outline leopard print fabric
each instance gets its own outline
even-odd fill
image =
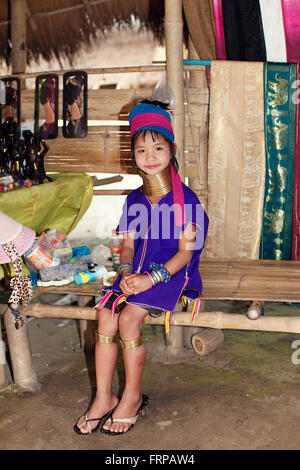
[[[12,291],[11,295],[8,302],[12,309],[15,313],[15,323],[16,329],[20,327],[24,324],[24,320],[21,315],[20,307],[24,305],[28,305],[32,297],[33,292],[30,279],[28,276],[24,276],[20,257],[15,246],[12,242],[3,245],[4,250],[10,259],[14,267],[15,272],[15,276],[11,279],[10,284]]]

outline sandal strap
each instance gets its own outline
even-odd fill
[[[134,426],[138,418],[141,414],[142,410],[145,409],[149,402],[148,396],[146,395],[142,395],[142,402],[139,408],[136,416],[129,418],[113,418],[112,414],[108,417],[107,421],[110,420],[110,424],[117,422],[130,424]]]
[[[88,428],[88,431],[90,435],[92,431],[90,426],[88,416],[86,412],[85,418],[85,422]]]
[[[114,423],[118,422],[131,424],[135,424],[137,420],[139,415],[136,415],[136,416],[129,418],[114,418],[113,421]]]
[[[85,419],[85,424],[87,425],[89,434],[93,433],[92,432],[92,430],[90,426],[90,422],[93,421],[99,421],[103,418],[88,418],[88,414],[86,412]]]

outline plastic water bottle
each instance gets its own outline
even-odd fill
[[[102,276],[108,272],[104,266],[102,267],[98,267],[93,271],[84,271],[74,274],[73,278],[75,283],[78,285],[90,282],[90,281],[100,279]]]
[[[113,233],[110,240],[110,249],[112,258],[113,268],[114,271],[118,271],[118,270],[120,266],[120,252],[121,242],[123,237],[114,233]]]

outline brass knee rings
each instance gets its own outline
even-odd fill
[[[131,340],[121,340],[120,338],[120,343],[123,350],[131,350],[136,348],[143,344],[143,338],[141,334],[138,338]],[[101,344],[111,344],[116,342],[116,335],[109,336],[101,334],[100,333],[96,331],[96,342],[100,343]]]

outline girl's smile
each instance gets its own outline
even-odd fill
[[[151,133],[150,131],[146,131],[138,136],[135,142],[134,151],[134,155],[136,164],[139,169],[150,175],[155,175],[160,173],[169,165],[171,156],[169,144],[162,135],[158,134]]]
[[[153,165],[149,166],[146,166],[146,168],[151,169],[156,168],[160,165]]]

